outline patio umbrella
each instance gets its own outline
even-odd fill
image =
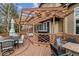
[[[11,25],[9,33],[9,36],[17,36],[16,32],[15,31],[14,25],[15,23],[14,19],[11,20]]]

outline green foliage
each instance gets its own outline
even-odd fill
[[[0,26],[0,33],[3,33],[4,31],[4,30],[3,26]]]
[[[7,17],[8,16],[12,18],[17,18],[18,16],[16,6],[16,4],[10,3],[4,3],[6,4],[1,4],[0,9],[0,15],[2,16],[6,16]]]
[[[12,18],[15,19],[19,17],[17,13],[17,11],[16,4],[14,3],[1,3],[0,6],[0,16],[3,17],[4,17],[4,24],[2,25],[6,25],[6,28],[8,32],[8,30],[10,25],[9,24]]]

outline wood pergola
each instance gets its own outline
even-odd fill
[[[30,24],[35,25],[43,21],[45,21],[49,19],[52,19],[53,21],[53,29],[55,27],[55,17],[63,19],[67,16],[73,12],[74,11],[67,8],[61,7],[45,7],[41,8],[23,8],[21,12],[21,16],[19,20],[15,22],[19,25],[23,25]],[[20,27],[19,26],[19,28],[20,28]],[[55,30],[53,30],[53,31],[54,31]]]
[[[63,21],[64,18],[69,15],[74,11],[67,8],[61,7],[46,7],[44,8],[23,8],[21,12],[21,17],[20,18],[16,23],[19,25],[24,25],[28,24],[26,25],[32,24],[33,26],[33,34],[35,34],[35,27],[34,26],[39,24],[41,22],[52,19],[53,21],[53,31],[54,33],[55,23],[55,19],[56,17],[61,19]],[[51,34],[47,34],[50,36],[51,35],[51,39],[52,38],[52,34]],[[22,32],[20,31],[21,27],[19,27],[19,32]],[[28,32],[29,34],[29,30],[28,28]],[[63,23],[62,26],[63,28]],[[50,40],[53,41],[52,39]],[[64,32],[64,31],[63,30],[63,32]],[[38,33],[37,32],[37,34],[38,34]],[[45,32],[45,34],[46,34],[46,33]]]
[[[36,24],[40,22],[44,21],[48,19],[53,18],[54,21],[54,17],[63,18],[64,18],[69,15],[69,14],[73,12],[72,10],[66,8],[60,7],[47,7],[45,8],[26,8],[22,9],[21,14],[20,20],[16,23],[19,24],[27,24],[28,23],[32,24]]]

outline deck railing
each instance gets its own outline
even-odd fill
[[[33,33],[33,37],[32,38],[34,42],[42,43],[46,43],[44,44],[48,43],[51,44],[49,43],[55,44],[57,36],[60,36],[62,40],[62,41],[66,41],[68,37],[72,37],[71,36],[70,34],[62,33],[53,34],[47,33]],[[75,37],[75,36],[74,35],[74,37]]]
[[[67,40],[69,37],[73,37],[77,39],[76,40],[79,44],[79,35],[75,35],[67,33],[59,33],[55,34],[45,33],[33,33],[33,36],[31,38],[33,39],[30,39],[34,42],[39,43],[43,44],[42,43],[46,44],[50,43],[48,44],[52,43],[53,45],[56,41],[57,36],[61,36],[63,42]]]
[[[46,44],[50,43],[50,36],[47,32],[46,34],[44,33],[33,33],[33,36],[31,38],[32,41],[36,43],[42,43],[40,44],[44,43]],[[29,36],[29,38],[30,38],[30,37]]]
[[[41,43],[46,44],[50,44],[50,43],[54,44],[55,43],[56,35],[55,34],[45,33],[33,33],[33,37],[31,37],[31,39],[33,42],[43,44]],[[30,37],[29,36],[29,38],[30,38]]]

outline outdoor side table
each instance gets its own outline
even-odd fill
[[[63,45],[63,46],[66,50],[66,52],[68,52],[74,56],[79,56],[79,44],[69,42]]]

